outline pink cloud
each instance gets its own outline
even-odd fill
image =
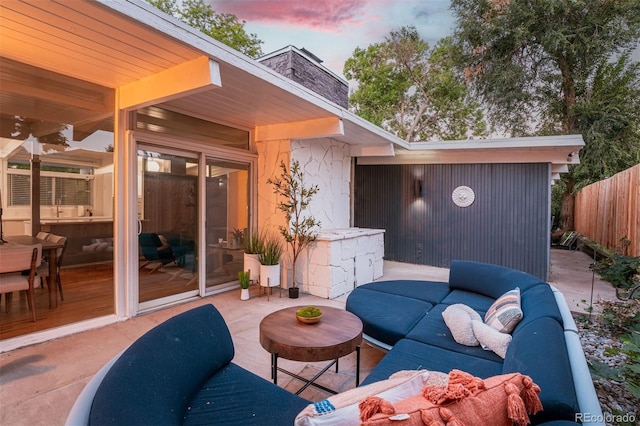
[[[306,1],[248,0],[211,0],[212,8],[218,13],[230,13],[236,15],[239,19],[254,23],[275,23],[286,24],[322,30],[335,30],[341,27],[359,25],[372,19],[367,12],[367,6],[368,0],[322,0]]]

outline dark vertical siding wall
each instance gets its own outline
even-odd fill
[[[497,264],[525,271],[546,280],[548,275],[550,210],[549,166],[545,164],[462,164],[456,165],[358,165],[355,170],[354,226],[385,229],[385,259],[411,263],[448,267],[453,259],[473,260]],[[475,202],[467,208],[456,207],[451,198],[453,190],[462,184],[475,190]],[[422,194],[418,197],[414,196],[413,183],[416,178],[422,180]]]

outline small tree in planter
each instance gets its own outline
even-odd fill
[[[290,297],[297,298],[299,291],[296,282],[296,262],[301,252],[316,239],[317,235],[316,229],[320,226],[320,222],[310,215],[303,215],[304,211],[309,205],[313,197],[319,190],[318,185],[304,186],[303,175],[298,160],[293,160],[289,171],[283,161],[280,163],[281,173],[279,177],[269,179],[267,183],[273,185],[275,194],[283,199],[277,203],[278,209],[284,213],[287,226],[279,226],[280,231],[286,242],[290,246],[292,254],[292,287],[288,289]]]

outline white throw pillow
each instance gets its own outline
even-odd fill
[[[445,323],[449,329],[455,341],[460,344],[468,346],[478,346],[479,342],[473,332],[471,321],[474,320],[482,321],[481,316],[473,309],[463,304],[455,304],[446,308],[442,313]]]
[[[511,333],[523,317],[523,313],[521,309],[521,297],[519,287],[505,293],[494,302],[486,313],[484,319],[484,323],[502,333]]]
[[[506,333],[502,333],[483,323],[482,321],[472,320],[471,322],[473,333],[484,349],[487,349],[492,351],[504,359],[509,345],[512,339],[511,335]]]

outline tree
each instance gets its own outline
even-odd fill
[[[459,51],[458,63],[465,67],[465,75],[487,111],[492,128],[513,135],[582,134],[586,143],[579,167],[571,167],[569,174],[563,176],[563,229],[573,229],[573,198],[577,177],[582,185],[633,165],[640,147],[637,113],[627,111],[630,98],[637,97],[638,67],[628,62],[628,54],[637,44],[640,33],[640,3],[636,1],[602,0],[452,0],[452,8],[458,19],[458,26],[454,35]],[[606,75],[624,77],[617,82],[604,81]],[[614,93],[607,93],[611,86],[616,86]],[[606,155],[595,154],[604,148]]]
[[[280,176],[268,179],[266,183],[273,185],[274,193],[281,198],[277,205],[278,209],[283,212],[285,216],[286,226],[280,226],[279,229],[287,244],[291,247],[292,255],[292,264],[293,288],[296,288],[296,262],[301,252],[316,239],[317,231],[321,223],[311,215],[303,215],[313,197],[319,190],[318,185],[306,186],[304,182],[304,177],[298,160],[293,160],[289,170],[284,162],[280,163],[281,172]]]
[[[219,14],[214,11],[211,6],[205,3],[204,0],[183,0],[179,7],[176,0],[148,0],[150,4],[166,13],[179,19],[190,26],[197,29],[215,39],[253,58],[262,57],[262,52],[261,48],[262,40],[258,39],[256,34],[247,34],[244,28],[246,22],[237,20],[239,19],[233,14]]]
[[[482,136],[486,131],[482,112],[478,105],[470,98],[461,74],[456,73],[454,66],[453,44],[450,38],[442,39],[434,49],[430,49],[428,43],[421,39],[415,27],[404,27],[397,31],[392,31],[383,42],[373,44],[365,49],[357,48],[344,65],[344,74],[349,79],[354,79],[359,87],[350,95],[350,103],[355,113],[408,141],[440,139],[465,139],[471,135]]]

